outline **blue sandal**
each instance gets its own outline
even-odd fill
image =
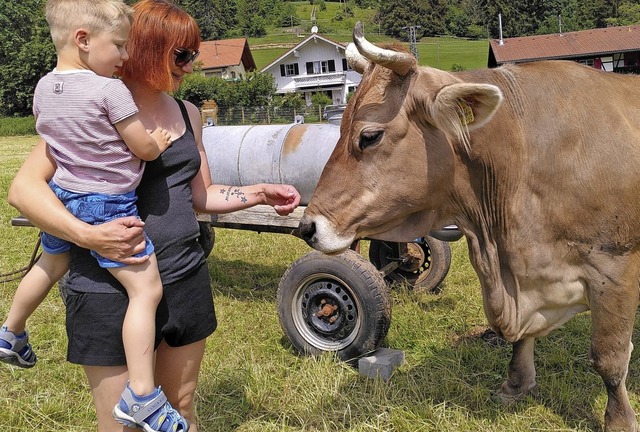
[[[137,396],[127,384],[125,389],[122,394],[120,402],[113,408],[113,415],[115,420],[127,427],[143,429],[146,432],[186,432],[189,428],[189,422],[177,412],[170,404],[160,386],[152,394],[145,396]]]
[[[34,366],[37,360],[36,354],[34,353],[30,344],[28,332],[25,331],[17,335],[14,333],[8,330],[6,326],[2,326],[0,329],[0,361],[16,366],[24,368],[30,368]]]

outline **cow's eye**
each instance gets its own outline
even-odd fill
[[[381,131],[376,130],[372,131],[362,131],[360,135],[359,144],[359,148],[362,150],[377,143],[381,139],[383,132]]]

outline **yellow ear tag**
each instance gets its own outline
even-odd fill
[[[472,123],[476,120],[472,108],[464,100],[460,100],[458,103],[460,109],[459,114],[460,120],[464,126]]]

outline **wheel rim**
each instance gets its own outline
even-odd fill
[[[356,337],[361,326],[360,307],[358,299],[345,282],[335,276],[324,273],[317,273],[306,278],[298,286],[292,302],[292,317],[298,332],[309,344],[322,351],[338,351],[350,345]]]
[[[419,284],[426,279],[430,271],[432,257],[429,246],[423,243],[410,242],[406,244],[407,248],[407,253],[410,258],[408,262],[402,264],[393,272],[386,276],[393,281],[406,281],[412,284]],[[391,262],[394,254],[393,246],[385,242],[381,242],[377,259],[377,264],[382,268]]]

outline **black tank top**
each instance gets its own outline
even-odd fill
[[[154,161],[147,162],[142,180],[137,189],[138,199],[137,203],[139,215],[145,222],[145,230],[154,245],[163,284],[176,282],[205,263],[205,256],[197,239],[199,235],[199,228],[192,204],[191,181],[199,171],[201,160],[184,102],[176,99],[181,111],[186,127],[185,133]],[[110,292],[124,290],[109,272],[99,267],[95,259],[84,249],[73,247],[71,253],[68,287],[74,291],[85,292]]]

